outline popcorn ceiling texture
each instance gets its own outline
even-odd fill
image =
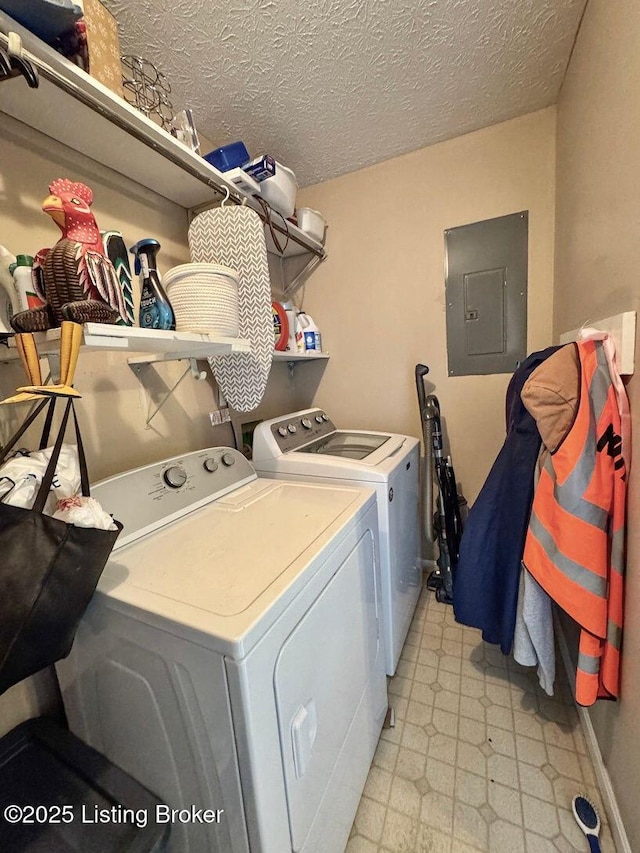
[[[119,22],[122,52],[139,54],[157,64],[170,80],[174,110],[192,107],[198,128],[218,146],[242,138],[252,155],[269,153],[294,170],[301,186],[316,183],[424,146],[548,106],[556,100],[585,2],[579,0],[364,0],[231,0],[227,3],[195,0],[180,3],[173,0],[104,0]]]

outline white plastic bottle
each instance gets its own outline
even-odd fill
[[[304,353],[304,329],[306,325],[306,314],[301,311],[296,314],[295,336],[296,344],[296,350],[300,353]]]
[[[287,346],[287,351],[296,353],[297,349],[296,332],[298,327],[297,314],[297,310],[291,301],[283,303],[283,306],[287,315],[289,330],[289,336]]]
[[[13,276],[9,271],[9,267],[16,262],[16,257],[3,246],[0,246],[0,334],[9,333],[13,331],[10,325],[10,317],[19,310],[17,296],[15,288]]]
[[[320,331],[310,315],[303,312],[299,312],[298,319],[302,328],[302,349],[305,353],[309,353],[313,352],[318,353],[322,352]]]
[[[25,311],[39,306],[43,304],[35,290],[32,274],[32,269],[34,261],[33,257],[29,255],[19,254],[16,259],[16,263],[11,265],[10,270],[12,272],[17,299],[17,306],[14,305],[14,313],[21,311]]]

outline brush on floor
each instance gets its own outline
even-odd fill
[[[601,853],[601,849],[598,837],[601,825],[600,818],[596,809],[592,803],[583,795],[578,795],[573,798],[572,807],[575,818],[580,828],[587,837],[590,847],[591,853]]]

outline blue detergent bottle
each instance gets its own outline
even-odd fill
[[[141,328],[149,328],[161,330],[175,330],[175,318],[173,310],[166,294],[161,284],[156,261],[158,251],[161,247],[159,242],[152,238],[146,238],[139,241],[128,250],[135,256],[135,273],[140,276],[141,294],[139,312],[139,324]]]

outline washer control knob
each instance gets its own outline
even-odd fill
[[[290,423],[287,427],[288,432],[293,435],[297,432],[297,428],[294,424]]]
[[[326,414],[322,413],[321,416],[322,421],[326,422],[327,420],[328,422],[328,417]]]
[[[224,453],[221,458],[221,460],[224,466],[229,467],[235,464],[235,456],[231,453]]]
[[[280,426],[277,430],[280,436],[285,437],[287,436],[287,428],[284,426]]]
[[[318,415],[315,416],[315,421],[319,424],[321,424],[323,420],[322,416],[318,414]]]
[[[301,423],[303,427],[303,428],[308,430],[312,428],[312,424],[310,419],[306,417],[301,420]]]
[[[187,480],[187,475],[185,470],[178,466],[172,466],[164,472],[163,478],[166,484],[172,488],[179,488],[184,485]]]
[[[204,460],[203,466],[206,471],[210,473],[215,472],[218,468],[218,464],[215,458],[209,457]]]

